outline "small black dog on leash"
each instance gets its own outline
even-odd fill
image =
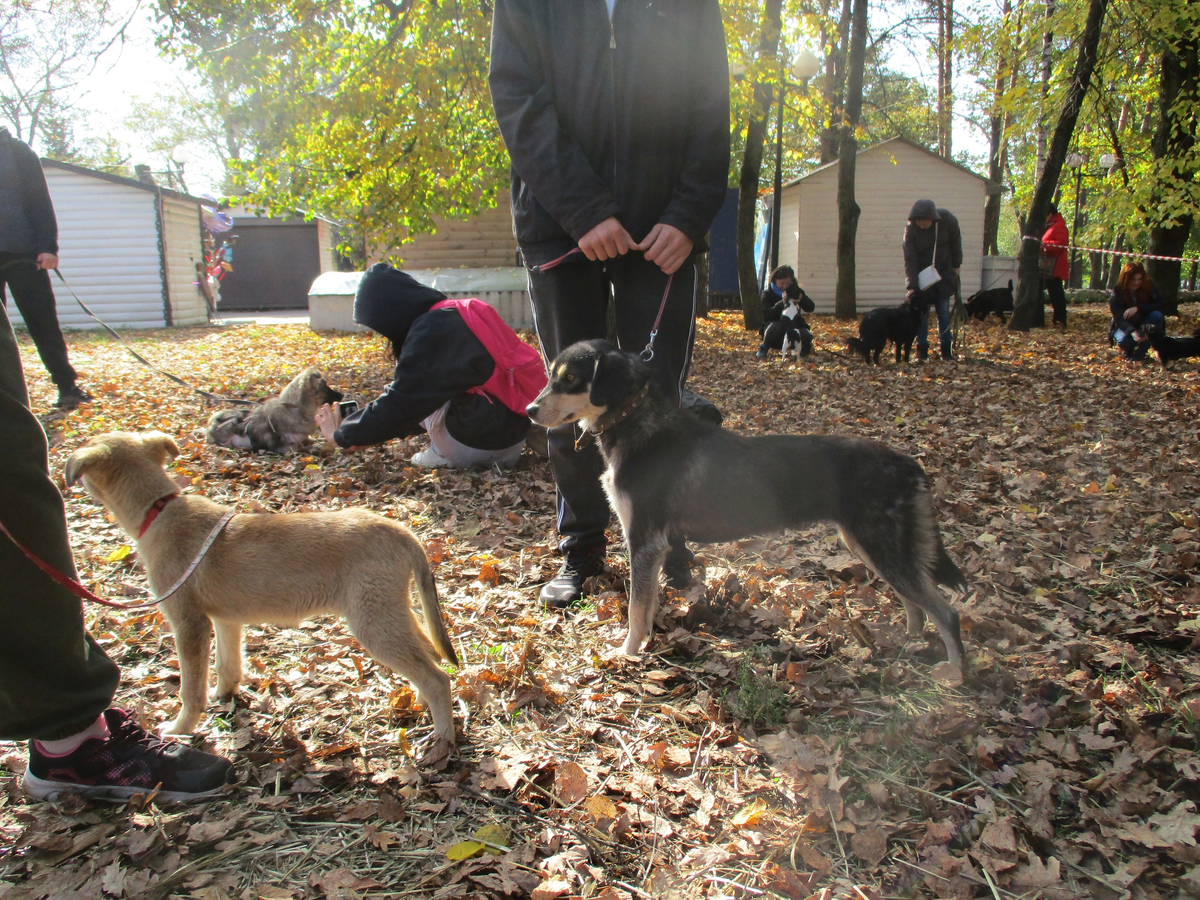
[[[871,363],[873,353],[875,365],[879,365],[881,353],[890,339],[895,345],[896,363],[900,364],[902,352],[905,363],[909,361],[912,345],[917,336],[919,327],[919,312],[908,302],[894,308],[879,308],[870,311],[859,324],[859,337],[848,339],[848,349],[853,354],[861,355],[866,362]]]
[[[1200,356],[1200,328],[1196,329],[1190,337],[1168,337],[1163,330],[1155,325],[1146,325],[1145,332],[1147,337],[1159,358],[1162,368],[1167,369],[1169,362]]]
[[[996,314],[1000,319],[1002,324],[1006,324],[1005,313],[1011,313],[1014,308],[1014,284],[1010,278],[1006,288],[993,288],[980,291],[968,298],[965,305],[968,316],[983,322],[991,314]]]

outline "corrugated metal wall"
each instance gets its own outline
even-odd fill
[[[208,318],[205,302],[197,284],[196,263],[202,261],[202,245],[198,207],[194,204],[165,195],[162,200],[168,290],[172,313],[172,324],[176,326],[207,324]]]
[[[77,294],[107,323],[116,327],[160,327],[165,325],[154,193],[48,166],[44,169],[59,224],[60,270]],[[100,327],[78,307],[53,274],[60,323],[65,327]],[[23,324],[9,297],[7,311],[14,324]]]
[[[928,197],[957,216],[962,234],[964,257],[961,273],[964,298],[979,289],[981,276],[983,219],[987,185],[983,180],[899,140],[861,152],[856,159],[856,199],[861,209],[857,233],[856,274],[857,309],[860,314],[876,307],[897,305],[905,299],[905,281],[902,244],[907,217],[914,200]],[[836,258],[838,219],[836,198],[838,167],[835,163],[784,189],[781,234],[788,243],[794,233],[795,245],[780,249],[781,260],[794,265],[798,280],[815,302],[818,313],[833,313],[837,273]]]

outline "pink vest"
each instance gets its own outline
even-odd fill
[[[452,308],[457,310],[472,333],[478,338],[495,362],[495,369],[491,377],[482,386],[471,388],[469,392],[482,394],[498,400],[515,413],[525,416],[526,408],[548,383],[541,355],[517,336],[503,321],[493,307],[484,301],[474,298],[461,299],[448,299],[434,304],[430,309]]]

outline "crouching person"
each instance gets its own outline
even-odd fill
[[[414,464],[427,467],[507,466],[517,462],[531,425],[524,409],[547,383],[541,356],[512,332],[488,304],[478,299],[452,300],[401,271],[380,262],[366,271],[355,297],[354,320],[388,339],[396,365],[393,383],[373,402],[343,419],[337,407],[323,406],[316,418],[326,440],[342,448],[354,448],[427,432],[431,447],[411,457]]]
[[[793,281],[785,290],[784,297],[764,311],[766,324],[761,345],[756,354],[756,358],[765,358],[769,349],[781,350],[785,359],[792,350],[800,357],[809,355],[814,339],[810,328],[801,312],[814,312],[816,303]]]

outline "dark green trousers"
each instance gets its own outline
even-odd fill
[[[59,739],[84,730],[109,706],[119,679],[119,669],[84,630],[81,601],[42,572],[0,532],[0,630],[3,634],[3,648],[0,652],[0,740]],[[45,434],[31,411],[16,341],[5,310],[0,302],[0,519],[14,536],[32,552],[67,575],[77,577],[67,535],[63,499],[48,473],[48,449]]]

